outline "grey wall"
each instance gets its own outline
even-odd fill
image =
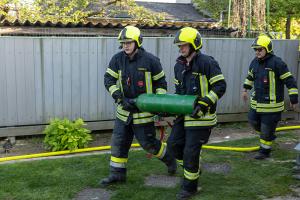
[[[30,125],[47,123],[52,117],[66,117],[73,119],[80,117],[87,121],[110,120],[114,118],[114,107],[111,98],[103,85],[103,76],[110,58],[118,51],[118,43],[115,38],[34,38],[12,37],[0,37],[0,126]],[[240,98],[240,91],[250,62],[254,55],[253,51],[250,47],[252,40],[246,39],[204,39],[202,51],[214,57],[220,64],[228,85],[226,94],[219,102],[218,113],[238,113],[247,112],[248,105],[244,105]],[[167,77],[170,92],[174,92],[173,75],[173,67],[178,54],[178,48],[172,44],[173,38],[145,38],[144,43],[145,48],[160,58]],[[294,75],[298,75],[298,50],[299,42],[290,40],[274,41],[275,53],[285,61]]]

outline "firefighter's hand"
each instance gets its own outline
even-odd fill
[[[295,111],[298,111],[299,107],[299,103],[293,104],[290,102],[290,108]]]
[[[123,97],[121,93],[119,92],[114,92],[112,95],[112,96],[115,101],[115,103],[119,104],[122,100]]]
[[[241,96],[245,104],[248,100],[248,94],[247,90],[243,90]]]
[[[200,117],[205,115],[208,110],[208,107],[205,106],[201,104],[197,103],[194,105],[194,109],[192,115],[191,113],[191,117],[196,118],[200,118]]]
[[[137,109],[137,107],[135,105],[135,100],[133,99],[127,98],[123,98],[121,102],[121,105],[124,107],[122,108],[130,112],[138,110]]]
[[[204,115],[201,109],[201,106],[199,105],[197,105],[194,109],[192,114],[191,115],[192,118],[199,118]]]

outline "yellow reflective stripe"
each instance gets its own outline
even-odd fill
[[[201,120],[195,121],[197,120],[189,121],[185,121],[184,124],[185,127],[190,127],[205,126],[212,126],[216,124],[217,122],[217,118],[215,118],[211,120]]]
[[[225,79],[223,75],[224,74],[220,74],[218,75],[213,77],[209,79],[210,84],[213,84],[218,81],[223,80]]]
[[[134,113],[133,116],[134,119],[142,118],[147,117],[153,117],[154,115],[150,113],[146,112],[141,112],[143,113]]]
[[[176,159],[177,163],[182,166],[183,166],[183,160],[180,160]]]
[[[250,72],[248,69],[248,75],[252,77],[253,79],[253,74],[251,70]]]
[[[292,88],[288,89],[288,91],[289,95],[296,94],[298,94],[298,89],[296,88]]]
[[[270,92],[269,96],[270,94],[270,100],[274,102],[276,102],[276,88],[275,77],[275,73],[273,71],[269,71],[270,87],[269,92]]]
[[[119,78],[119,77],[118,73],[115,72],[109,68],[107,68],[106,72],[112,76],[113,77],[117,79]]]
[[[116,163],[127,163],[128,159],[129,158],[119,158],[112,156],[111,157],[111,161],[115,162]]]
[[[128,117],[123,116],[118,113],[116,113],[116,117],[121,120],[125,122],[127,122]]]
[[[195,180],[199,178],[199,171],[195,173],[189,172],[185,169],[184,170],[184,177],[187,179],[191,180]]]
[[[200,118],[194,118],[188,115],[185,115],[184,120],[189,121],[207,121],[216,119],[217,115],[216,117],[216,113],[212,114],[207,114],[203,116]]]
[[[251,108],[256,109],[257,112],[279,112],[284,110],[284,102],[274,103],[257,103],[257,101],[253,100],[251,100]]]
[[[148,94],[152,94],[153,93],[152,90],[152,83],[151,72],[145,72],[145,76],[146,86],[146,93]]]
[[[216,93],[212,90],[211,90],[207,96],[213,103],[217,103],[216,102],[218,99],[218,97]]]
[[[257,106],[256,111],[258,112],[262,112],[267,113],[271,112],[269,113],[276,112],[280,112],[284,110],[284,106],[277,108],[270,108],[272,109],[268,108],[258,108]]]
[[[261,139],[260,140],[260,146],[266,149],[271,149],[272,141],[268,141]]]
[[[122,80],[122,71],[120,70],[118,71],[119,77],[119,85],[122,93],[123,95],[123,91]]]
[[[251,86],[253,85],[253,81],[250,81],[250,80],[246,78],[244,84]]]
[[[142,124],[149,123],[154,121],[153,117],[149,117],[149,118],[135,119],[133,119],[133,124]]]
[[[131,113],[123,109],[124,108],[120,105],[118,105],[117,108],[117,113],[118,113],[125,116],[129,116],[130,114]]]
[[[191,127],[206,126],[213,126],[217,123],[217,119],[215,119],[211,121],[185,121],[184,124],[185,127]]]
[[[155,155],[154,156],[158,158],[163,158],[164,157],[166,152],[166,148],[167,144],[165,143],[161,143],[161,147],[158,153]]]
[[[116,163],[112,161],[110,161],[110,166],[117,168],[126,168],[126,164],[125,166],[126,163]]]
[[[203,97],[207,95],[208,91],[208,84],[207,79],[205,75],[201,75],[203,76],[199,76],[200,82],[201,93],[201,97]]]
[[[260,143],[270,146],[272,145],[272,141],[268,141],[261,139],[260,138]]]
[[[284,102],[282,101],[283,102],[275,103],[258,103],[256,102],[257,107],[266,108],[274,108],[284,106]]]
[[[179,81],[178,80],[174,78],[174,83],[175,85],[179,85]]]
[[[166,94],[167,92],[168,91],[163,88],[157,88],[156,90],[156,94]]]
[[[204,106],[208,106],[208,104],[207,103],[202,101],[198,101],[198,103],[204,105]]]
[[[160,79],[161,78],[165,76],[164,72],[162,70],[161,72],[154,76],[153,77],[152,79],[155,81]]]
[[[113,85],[109,87],[109,91],[111,95],[116,91],[120,89],[116,86],[118,85]]]
[[[281,78],[282,80],[290,76],[292,76],[291,72],[287,72],[283,74],[280,76],[280,80]]]

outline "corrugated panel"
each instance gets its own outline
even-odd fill
[[[113,101],[104,87],[103,76],[111,58],[118,50],[119,44],[115,38],[28,38],[0,37],[0,126],[8,126],[38,124],[44,124],[54,117],[75,119],[81,117],[88,121],[105,120],[113,119],[115,115]],[[219,63],[227,82],[227,92],[219,102],[218,113],[236,113],[247,112],[249,106],[240,100],[240,91],[250,63],[254,56],[254,52],[250,47],[252,39],[204,39],[202,52],[214,57]],[[144,48],[159,57],[167,78],[170,93],[174,93],[174,86],[173,82],[174,76],[173,67],[179,54],[178,49],[173,43],[173,38],[144,38]],[[276,54],[281,57],[288,65],[293,74],[299,74],[298,67],[298,41],[286,41],[274,41],[274,49]]]

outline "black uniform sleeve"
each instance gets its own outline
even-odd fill
[[[120,99],[122,98],[122,93],[120,89],[117,84],[117,80],[119,79],[118,69],[116,59],[117,58],[113,57],[110,62],[108,67],[104,76],[104,83],[105,87],[107,90],[115,100],[116,102]]]
[[[244,89],[251,90],[253,87],[254,76],[253,75],[253,68],[250,66],[252,65],[250,65],[247,76],[244,82],[243,87]]]
[[[207,78],[211,87],[211,88],[208,94],[204,97],[200,99],[198,103],[209,107],[210,106],[214,105],[217,101],[219,99],[223,96],[226,90],[226,84],[225,79],[222,73],[218,63],[213,59],[211,59],[208,66],[207,71]]]
[[[175,94],[180,94],[179,89],[179,85],[180,85],[177,75],[178,77],[177,72],[177,68],[175,63],[174,70],[174,77],[175,75],[174,79],[175,89]]]
[[[297,84],[292,74],[289,70],[286,64],[285,64],[282,60],[278,66],[278,69],[280,78],[284,83],[288,89],[288,93],[290,98],[290,102],[293,104],[297,104],[298,102],[298,91]]]
[[[152,77],[153,91],[157,94],[166,94],[167,90],[167,84],[165,74],[163,70],[159,59],[158,58],[154,58],[152,61]]]

